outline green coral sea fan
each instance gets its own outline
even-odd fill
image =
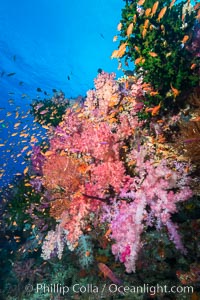
[[[127,49],[123,56],[125,62],[132,61],[135,65],[136,74],[143,77],[144,82],[150,83],[154,89],[159,92],[159,96],[154,97],[160,97],[164,100],[169,97],[173,98],[172,88],[174,88],[183,93],[185,89],[195,86],[198,82],[199,78],[198,74],[191,69],[191,65],[194,59],[193,54],[188,49],[192,43],[193,27],[196,19],[195,17],[196,13],[192,6],[188,7],[185,11],[183,6],[188,4],[186,0],[175,4],[170,0],[149,0],[141,1],[126,1],[125,7],[122,11],[121,28],[120,36],[123,37],[119,44],[126,43]],[[132,32],[127,33],[127,29],[132,22],[133,26]]]
[[[94,261],[93,252],[93,246],[91,241],[91,237],[88,235],[83,235],[79,238],[77,250],[76,251],[78,255],[79,259],[79,262],[82,268],[85,269],[89,267],[93,262]]]

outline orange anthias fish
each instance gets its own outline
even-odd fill
[[[160,21],[164,16],[167,10],[167,6],[166,6],[162,8],[158,16],[158,17],[157,21],[160,22]]]
[[[120,31],[121,31],[122,27],[122,23],[120,22],[117,26],[117,30]]]
[[[197,10],[200,6],[200,2],[198,3],[194,6],[194,10]]]
[[[140,50],[138,46],[136,46],[134,47],[137,52],[140,52]]]
[[[159,3],[159,1],[156,1],[153,6],[152,8],[151,17],[156,13]]]
[[[176,0],[172,0],[170,4],[169,8],[170,10],[173,6]]]
[[[189,37],[190,36],[186,35],[183,37],[182,44],[184,44],[188,41]]]
[[[142,6],[144,4],[145,0],[139,0],[139,2],[137,4],[138,6]]]
[[[159,55],[157,53],[153,52],[149,52],[149,55],[153,57],[157,57]]]
[[[197,64],[193,63],[190,68],[192,70],[196,68]]]
[[[122,43],[119,48],[118,50],[114,50],[111,56],[111,58],[119,58],[123,56],[126,51],[126,49],[127,43]]]
[[[103,263],[98,263],[98,267],[101,272],[103,273],[104,277],[108,277],[112,282],[116,284],[120,284],[122,283],[121,280],[116,277],[116,276],[111,270],[108,266]]]
[[[116,58],[118,58],[118,50],[115,50],[112,52],[111,59]]]
[[[159,92],[157,91],[151,91],[150,94],[150,96],[155,96],[159,94]]]
[[[125,53],[126,49],[127,43],[122,43],[119,48],[119,53],[124,53],[122,55]]]
[[[145,16],[148,17],[149,16],[151,12],[151,8],[147,8],[145,11]]]
[[[173,87],[172,84],[170,84],[171,88],[172,91],[175,97],[177,97],[180,93],[180,91]]]
[[[142,63],[143,57],[140,56],[140,57],[136,59],[134,63],[135,63],[135,65],[139,64],[141,61]]]
[[[156,106],[151,108],[147,108],[146,107],[145,112],[151,112],[152,116],[156,116],[158,114],[161,107],[161,103],[160,103]]]
[[[144,23],[144,28],[147,29],[149,25],[149,19],[146,19]]]
[[[197,14],[195,18],[199,21],[200,21],[200,8],[197,12]]]
[[[24,175],[28,172],[29,168],[30,167],[27,167],[25,168],[23,174],[24,172]]]
[[[132,33],[133,29],[133,23],[130,23],[130,24],[127,29],[127,32],[126,33],[128,38]]]
[[[143,39],[144,39],[147,33],[147,29],[145,27],[142,32],[142,35]]]

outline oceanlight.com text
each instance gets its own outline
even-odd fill
[[[179,293],[177,294],[186,293],[188,294],[193,293],[193,289],[194,290],[192,286],[174,286],[170,287],[166,285],[160,286],[162,285],[157,284],[156,286],[148,285],[150,284],[145,284],[142,286],[122,286],[124,285],[119,286],[115,284],[110,284],[109,287],[109,292],[112,293],[122,293],[127,294],[131,293],[138,294],[144,294],[148,293],[153,295],[163,293],[165,294],[170,293],[174,294]]]
[[[191,294],[194,292],[194,288],[191,286],[172,286],[162,285],[162,286],[158,284],[154,286],[153,285],[145,284],[140,286],[130,285],[131,286],[126,285],[106,284],[101,285],[103,286],[98,286],[91,284],[82,285],[77,283],[71,286],[66,286],[59,284],[46,284],[41,283],[37,284],[35,289],[37,293],[44,294],[50,293],[62,295],[71,294],[81,293],[83,294],[87,293],[92,294],[99,294],[97,293],[103,294],[104,292],[108,292],[111,294],[122,294],[126,295],[135,294],[149,294],[153,295],[158,294]],[[29,289],[29,292],[33,291],[34,287],[32,285],[32,289]]]

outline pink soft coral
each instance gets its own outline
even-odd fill
[[[78,244],[79,237],[83,234],[83,231],[89,221],[89,215],[91,211],[96,210],[97,210],[99,204],[99,200],[94,200],[92,201],[89,199],[78,193],[74,195],[70,205],[69,209],[64,212],[63,213],[61,217],[60,224],[61,228],[63,228],[66,234],[66,242],[68,246],[72,251]]]
[[[42,246],[42,257],[46,260],[50,259],[53,255],[57,255],[59,259],[61,259],[64,247],[63,236],[63,231],[60,225],[58,225],[57,224],[56,229],[54,232],[53,230],[49,231]]]
[[[139,251],[142,246],[141,239],[141,235],[144,229],[148,226],[157,225],[158,229],[162,226],[166,226],[169,232],[170,239],[174,242],[177,248],[184,253],[186,253],[177,230],[177,225],[172,223],[171,219],[171,215],[177,211],[176,203],[180,201],[185,201],[192,196],[192,192],[188,185],[188,180],[184,179],[184,184],[182,187],[179,182],[181,178],[186,177],[183,173],[183,168],[179,167],[177,172],[168,167],[165,160],[161,160],[157,166],[151,157],[151,153],[147,153],[145,147],[141,146],[139,151],[133,150],[131,155],[135,162],[135,169],[136,175],[132,178],[124,177],[124,181],[126,188],[121,188],[120,196],[128,200],[132,199],[133,201],[129,203],[125,201],[120,201],[114,207],[114,201],[111,207],[104,205],[104,220],[109,221],[112,232],[111,236],[114,241],[112,248],[112,253],[124,263],[127,272],[135,272],[135,264]]]
[[[162,128],[156,125],[144,128],[145,121],[141,122],[137,116],[137,112],[143,108],[143,102],[145,94],[150,87],[144,89],[141,81],[133,78],[121,82],[114,80],[115,75],[102,72],[95,81],[95,89],[88,92],[85,106],[76,109],[76,105],[68,109],[62,121],[51,136],[50,142],[49,153],[46,157],[42,167],[43,176],[42,181],[45,188],[51,192],[59,193],[67,197],[68,205],[63,211],[58,221],[63,234],[64,241],[72,251],[77,246],[79,238],[83,235],[88,226],[102,228],[106,230],[108,225],[111,230],[111,237],[113,242],[112,249],[113,254],[125,265],[127,272],[135,272],[135,265],[138,254],[142,246],[142,233],[149,226],[155,226],[158,230],[163,226],[167,227],[170,238],[178,249],[185,253],[176,225],[171,222],[171,215],[177,211],[176,204],[181,201],[185,201],[191,197],[192,193],[189,187],[188,175],[184,172],[185,167],[182,163],[176,164],[158,157],[151,139],[152,133],[158,135]],[[50,232],[47,241],[52,241],[54,246],[57,242],[54,232]],[[48,246],[47,242],[44,247]]]
[[[137,257],[139,251],[142,245],[141,242],[141,234],[143,230],[144,226],[142,222],[143,221],[144,207],[146,203],[144,196],[137,200],[137,204],[133,202],[129,204],[124,201],[122,201],[121,205],[118,211],[116,212],[111,224],[111,228],[112,232],[111,237],[115,241],[112,247],[112,251],[115,256],[120,259],[120,261],[124,262],[127,272],[135,272],[135,264]]]
[[[92,173],[91,178],[92,182],[94,182],[96,189],[101,191],[109,188],[109,186],[112,186],[117,193],[118,193],[122,184],[125,172],[125,169],[122,162],[113,160],[112,156],[108,156],[108,160],[107,161],[100,164],[91,168]]]
[[[90,111],[90,112],[94,110],[95,108],[99,108],[100,112],[105,114],[108,112],[109,106],[109,102],[111,98],[118,90],[118,85],[116,81],[114,79],[116,75],[113,73],[110,74],[103,71],[102,71],[94,81],[95,85],[95,91],[89,91],[87,94],[86,102],[85,103],[86,110]]]

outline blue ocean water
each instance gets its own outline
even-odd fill
[[[53,94],[52,89],[62,90],[67,98],[73,98],[79,95],[85,96],[88,89],[93,88],[93,81],[97,74],[98,67],[108,72],[116,72],[118,77],[123,74],[117,70],[117,61],[110,59],[111,54],[118,44],[112,41],[113,37],[117,32],[116,27],[120,20],[121,10],[125,3],[120,0],[100,0],[96,1],[88,0],[75,2],[67,0],[10,0],[4,1],[0,0],[0,7],[0,131],[0,169],[3,174],[0,180],[0,187],[8,183],[15,173],[24,170],[24,147],[27,143],[19,134],[15,135],[17,131],[22,132],[28,128],[30,135],[33,130],[38,131],[33,126],[33,119],[27,112],[33,99],[42,99],[46,97],[44,91],[50,98]],[[41,88],[42,92],[37,92],[37,88]],[[21,123],[16,127],[14,126],[17,122]]]

